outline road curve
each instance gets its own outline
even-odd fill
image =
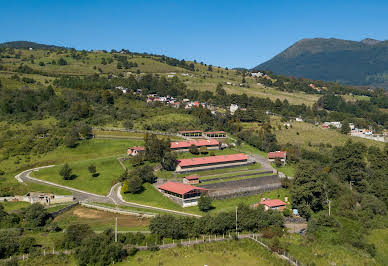
[[[122,184],[118,183],[111,187],[110,191],[107,196],[103,196],[85,191],[62,185],[47,181],[32,177],[30,175],[31,172],[40,170],[41,169],[56,166],[54,165],[50,165],[48,166],[39,167],[23,171],[14,177],[20,182],[29,182],[51,186],[52,186],[67,190],[72,192],[75,199],[79,201],[83,201],[105,203],[109,203],[117,205],[133,207],[145,209],[150,210],[154,210],[173,214],[187,216],[202,217],[199,215],[183,212],[167,209],[152,206],[130,202],[125,201],[121,196],[120,192]]]

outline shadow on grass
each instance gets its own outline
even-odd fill
[[[99,173],[95,173],[91,175],[93,176],[92,177],[96,178],[97,177],[101,174]]]

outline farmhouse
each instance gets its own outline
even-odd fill
[[[189,176],[185,176],[183,179],[183,183],[186,184],[198,184],[199,182],[199,176],[197,175],[191,175]]]
[[[198,204],[198,200],[202,193],[207,193],[208,190],[206,189],[190,185],[176,182],[167,182],[158,187],[161,192],[165,194],[164,195],[168,197],[179,204],[183,207],[194,206]]]
[[[194,145],[198,148],[205,147],[210,150],[219,150],[220,148],[220,144],[217,140],[211,139],[202,139],[198,140],[180,141],[171,142],[170,148],[175,151],[180,152],[184,152],[189,151],[190,145]]]
[[[191,130],[189,131],[178,131],[178,134],[185,137],[202,137],[203,133],[201,130]]]
[[[128,148],[127,154],[133,156],[135,156],[139,154],[140,153],[145,151],[145,148],[142,146],[135,146],[131,148]]]
[[[268,159],[270,162],[274,162],[276,158],[279,158],[284,165],[286,164],[286,151],[277,151],[275,152],[269,152],[268,155]]]
[[[199,158],[183,159],[178,160],[178,164],[176,168],[176,172],[188,172],[198,170],[212,169],[226,167],[230,167],[244,165],[248,164],[248,157],[244,154],[233,154],[229,155],[223,155],[203,157]]]
[[[204,134],[206,137],[213,138],[226,138],[226,132],[222,131],[216,131],[212,132],[204,132]]]
[[[259,203],[262,205],[264,205],[264,209],[267,210],[271,209],[274,210],[283,210],[285,208],[286,204],[286,203],[279,199],[275,199],[273,200],[267,199],[269,200],[263,200]]]

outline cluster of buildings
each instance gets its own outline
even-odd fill
[[[71,195],[57,195],[50,193],[32,192],[28,192],[27,194],[23,196],[1,197],[0,196],[0,201],[19,202],[17,201],[27,202],[32,204],[35,203],[39,203],[43,205],[48,205],[52,204],[65,203],[72,202],[75,198]]]
[[[388,132],[386,132],[383,134],[374,134],[373,130],[372,128],[366,129],[360,129],[355,127],[353,123],[349,123],[349,126],[351,130],[350,133],[351,136],[359,137],[382,142],[387,142],[388,136]]]
[[[310,86],[309,87],[313,89],[314,89],[319,92],[323,90],[327,90],[327,87],[320,87],[314,86],[316,85],[312,83],[308,85]]]
[[[333,127],[338,129],[342,128],[342,123],[340,122],[325,122],[322,124],[322,128],[328,128]]]
[[[200,107],[205,108],[211,110],[212,114],[215,114],[216,110],[216,106],[206,103],[197,101],[193,101],[187,98],[180,101],[176,98],[168,95],[166,96],[159,96],[156,94],[148,94],[146,102],[149,103],[154,103],[158,102],[163,104],[167,106],[175,107],[176,108],[180,108],[181,106],[186,109],[192,109],[190,108]]]

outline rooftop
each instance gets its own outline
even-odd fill
[[[176,182],[167,182],[158,187],[160,189],[175,193],[182,195],[187,193],[193,190],[201,190],[206,191],[207,189],[190,185]]]
[[[145,147],[143,146],[135,146],[129,149],[140,151],[144,151],[145,149]]]
[[[225,131],[213,131],[211,132],[203,132],[206,134],[225,134]]]
[[[188,133],[196,133],[201,132],[202,134],[202,130],[190,130],[186,131],[178,131],[179,134]]]
[[[278,151],[274,152],[269,152],[268,155],[268,159],[279,158],[285,158],[286,156],[286,151]]]
[[[187,148],[191,146],[191,145],[200,146],[219,145],[219,143],[217,140],[211,139],[201,139],[199,140],[181,141],[171,142],[170,148],[171,147],[172,149],[181,148]]]
[[[188,180],[195,180],[199,179],[199,176],[197,175],[192,175],[188,176],[183,177]]]
[[[179,166],[192,166],[197,165],[210,164],[235,161],[247,160],[248,158],[246,155],[241,153],[241,154],[221,155],[216,156],[212,156],[196,158],[186,159],[182,159],[178,160],[179,162]]]
[[[265,205],[269,207],[273,207],[284,206],[286,205],[286,203],[279,199],[274,199],[272,200],[264,200],[260,202],[260,204]]]

